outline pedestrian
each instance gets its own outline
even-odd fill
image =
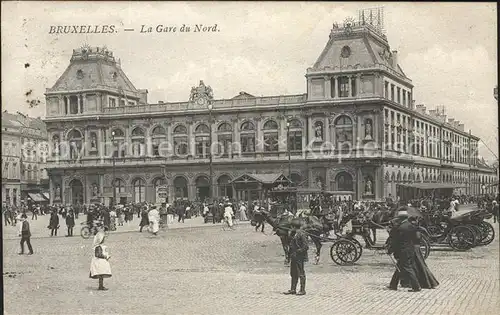
[[[103,224],[109,231],[110,227],[111,221],[110,213],[108,209],[103,209]]]
[[[152,206],[152,209],[149,211],[148,216],[150,227],[150,232],[154,235],[156,236],[159,230],[159,226],[160,216],[159,211],[158,211],[156,206]]]
[[[70,210],[67,215],[65,219],[67,227],[67,233],[66,237],[70,237],[73,236],[73,229],[75,225],[75,218],[73,210]]]
[[[4,222],[5,226],[7,226],[11,224],[10,217],[10,209],[6,206],[8,205],[2,204],[2,210],[4,217]]]
[[[26,241],[28,248],[29,252],[28,256],[33,254],[33,249],[30,240],[31,235],[29,222],[28,222],[26,214],[23,214],[20,219],[21,223],[19,226],[19,236],[21,236],[21,239],[20,244],[21,250],[20,255],[24,254],[24,244]]]
[[[140,231],[141,233],[144,227],[145,226],[149,226],[149,221],[150,221],[148,217],[148,212],[146,207],[144,207],[141,214],[141,220],[139,226],[140,224]]]
[[[294,219],[291,221],[290,242],[289,246],[290,264],[291,289],[283,294],[289,295],[292,294],[301,295],[305,295],[306,276],[305,274],[304,263],[308,261],[308,248],[309,250],[307,236],[301,228],[301,223],[299,219]],[[296,287],[300,279],[300,288],[299,292],[296,291]]]
[[[179,204],[178,208],[177,209],[178,218],[178,222],[181,222],[181,219],[184,224],[184,221],[185,213],[186,209],[183,204]]]
[[[93,245],[93,256],[91,261],[90,270],[90,278],[95,279],[99,279],[99,285],[98,290],[108,290],[104,286],[103,282],[104,278],[108,278],[112,276],[111,272],[111,268],[109,262],[110,256],[107,247],[104,243],[106,237],[105,233],[101,230],[95,235]]]
[[[231,203],[227,203],[225,206],[224,210],[224,214],[225,224],[226,224],[230,227],[229,228],[233,229],[233,218],[234,214],[233,209]]]
[[[117,214],[114,209],[115,208],[111,208],[111,211],[109,212],[110,218],[110,229],[111,231],[115,231],[116,229],[116,222]]]
[[[32,212],[32,220],[37,220],[38,213],[39,209],[39,206],[35,206],[37,207],[33,207]]]
[[[244,203],[242,202],[239,210],[240,212],[240,221],[247,221],[248,219],[246,213],[247,210]]]
[[[49,225],[49,229],[51,229],[51,236],[57,236],[57,231],[59,227],[59,217],[57,213],[57,210],[53,210],[50,217]]]
[[[415,265],[415,246],[420,244],[418,237],[418,231],[416,226],[409,222],[408,215],[401,213],[392,221],[394,225],[389,234],[390,239],[388,251],[389,254],[393,254],[397,262],[396,265],[396,269],[389,284],[388,288],[392,290],[397,290],[400,279],[404,279],[402,283],[408,283],[412,288],[409,292],[418,292],[422,290],[417,279]]]

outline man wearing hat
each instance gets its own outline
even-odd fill
[[[390,232],[390,237],[391,239],[388,251],[389,254],[394,254],[394,256],[397,261],[396,269],[392,277],[390,284],[388,288],[392,290],[397,290],[398,285],[400,278],[407,280],[411,286],[412,290],[409,292],[417,292],[422,291],[416,276],[415,263],[415,257],[414,246],[419,244],[418,237],[418,231],[417,226],[410,222],[407,211],[400,211],[397,216],[392,222],[394,226]]]
[[[308,243],[307,236],[301,228],[301,224],[299,219],[293,219],[291,223],[291,227],[292,227],[290,235],[291,238],[289,248],[290,261],[291,289],[283,294],[290,295],[306,295],[305,287],[306,281],[306,277],[304,267],[304,262],[308,261]],[[300,291],[296,293],[296,288],[300,278]]]

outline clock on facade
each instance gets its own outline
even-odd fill
[[[201,106],[206,104],[206,99],[201,97],[199,98],[198,98],[196,102],[197,102],[197,104]]]

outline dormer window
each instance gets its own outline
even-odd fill
[[[116,72],[113,72],[112,75],[113,80],[115,80],[116,81],[118,76]]]
[[[83,79],[84,75],[83,71],[80,69],[76,72],[77,79]]]

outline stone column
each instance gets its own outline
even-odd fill
[[[288,150],[288,132],[286,124],[287,124],[287,118],[283,116],[278,120],[279,125],[278,144],[278,151],[281,152],[287,152]]]
[[[61,181],[61,187],[60,185],[61,191],[61,202],[64,206],[65,205],[67,201],[66,198],[66,193],[65,180],[64,176],[62,176]]]
[[[239,134],[239,126],[238,119],[236,118],[231,120],[232,124],[233,132],[232,139],[231,154],[231,158],[234,154],[238,154],[240,153],[240,149],[238,145],[236,145],[236,143],[240,143]]]
[[[262,119],[261,117],[257,117],[255,118],[256,130],[256,152],[262,153],[264,150],[263,136],[262,127]]]
[[[87,156],[87,155],[89,151],[90,141],[89,142],[90,136],[89,136],[90,134],[88,128],[85,128],[84,133],[84,137],[82,145],[83,151],[84,149],[83,156],[83,157]]]
[[[313,171],[311,167],[309,167],[308,172],[308,186],[309,188],[313,188],[315,184],[313,176]]]
[[[311,142],[314,137],[314,129],[312,123],[312,117],[309,113],[307,116],[307,120],[308,134],[307,144],[311,143]]]
[[[62,96],[60,95],[56,98],[58,98],[58,113],[56,114],[61,115],[65,114],[64,109],[64,100]],[[48,115],[48,110],[47,113]]]
[[[81,96],[79,93],[77,96],[77,114],[81,114],[82,112],[83,106],[81,106]]]
[[[357,74],[355,77],[355,79],[356,85],[355,83],[356,89],[356,96],[362,95],[361,94],[361,74]]]
[[[52,205],[54,200],[54,189],[53,176],[49,174],[49,204]]]
[[[339,97],[339,91],[338,87],[339,77],[337,76],[333,78],[334,80],[334,99],[340,98]]]
[[[66,115],[70,113],[69,97],[68,96],[64,96],[63,99],[63,113]]]
[[[144,148],[144,156],[149,157],[151,153],[151,143],[150,128],[145,128]]]
[[[332,98],[331,93],[331,85],[330,78],[326,76],[324,78],[324,87],[325,91],[324,95],[326,99],[330,99]]]
[[[327,143],[331,142],[330,141],[330,131],[329,118],[327,115],[324,119],[324,141]]]
[[[86,103],[86,94],[83,94],[82,96],[81,103],[82,101],[81,108],[81,112],[82,114],[86,112],[87,110],[86,105],[85,107]]]
[[[168,150],[167,149],[167,154],[172,155],[176,154],[175,153],[174,149],[173,132],[173,126],[169,123],[165,123],[164,128],[165,126],[166,132],[166,138]],[[171,200],[170,197],[169,200]]]
[[[362,198],[363,188],[363,184],[364,180],[363,175],[361,168],[362,167],[358,167],[357,169],[356,182],[356,191],[355,196],[356,200],[360,200]]]
[[[188,127],[188,141],[189,143],[188,148],[188,152],[194,159],[195,155],[196,151],[195,152],[196,146],[195,148],[194,130],[194,125],[192,121],[191,121],[187,123]]]

